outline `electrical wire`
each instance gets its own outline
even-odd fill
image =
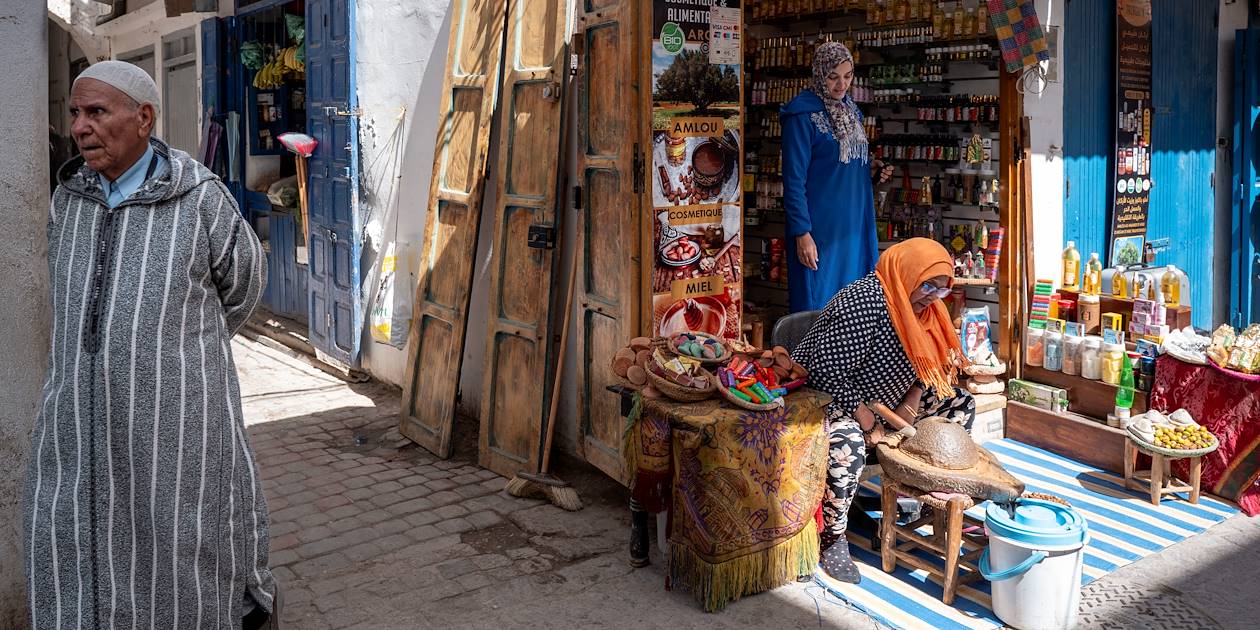
[[[1040,62],[1027,68],[1016,81],[1016,90],[1022,94],[1039,95],[1043,93],[1048,84],[1046,69]],[[1037,84],[1036,89],[1030,89],[1028,83],[1029,79],[1035,77]]]

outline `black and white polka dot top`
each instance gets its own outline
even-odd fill
[[[916,382],[917,377],[897,335],[889,314],[883,288],[877,276],[872,272],[841,290],[831,299],[818,319],[793,352],[793,359],[809,371],[809,386],[833,396],[834,400],[828,408],[828,417],[832,419],[852,418],[855,409],[861,402],[878,401],[895,409]]]

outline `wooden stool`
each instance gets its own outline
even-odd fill
[[[926,571],[943,584],[942,603],[949,605],[953,603],[958,585],[981,579],[977,562],[988,543],[986,536],[962,533],[965,525],[983,525],[982,521],[967,516],[964,512],[974,504],[970,498],[957,497],[942,501],[919,489],[901,485],[885,476],[882,480],[881,556],[884,572],[893,572],[899,562],[910,568]],[[917,497],[923,504],[933,508],[933,514],[904,525],[896,525],[898,493]],[[941,557],[944,563],[944,570],[915,556],[912,552],[917,548],[922,548]],[[918,534],[915,530],[931,522],[932,533],[929,537]],[[969,551],[964,555],[959,555],[964,547]]]
[[[1191,495],[1189,500],[1193,505],[1199,502],[1202,466],[1202,456],[1190,457],[1189,484],[1174,478],[1171,473],[1170,462],[1176,459],[1186,459],[1182,457],[1174,457],[1152,452],[1142,448],[1129,438],[1125,442],[1124,473],[1126,489],[1144,490],[1141,482],[1145,482],[1150,494],[1151,504],[1159,505],[1163,495],[1187,492]],[[1142,471],[1135,470],[1138,453],[1148,454],[1152,460],[1151,469]]]

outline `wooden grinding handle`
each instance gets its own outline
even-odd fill
[[[898,431],[911,425],[906,420],[898,415],[881,402],[873,401],[867,404],[873,411],[884,419],[893,429]]]

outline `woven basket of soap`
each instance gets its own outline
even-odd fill
[[[766,411],[783,407],[784,397],[807,382],[807,372],[803,367],[795,363],[783,347],[764,351],[755,349],[733,355],[727,364],[717,369],[714,375],[717,388],[723,398],[735,406],[756,411]]]
[[[647,364],[646,373],[649,383],[657,390],[669,398],[679,402],[699,402],[712,396],[715,389],[713,375],[702,367],[700,361],[686,356],[669,356],[660,348],[656,348]]]
[[[722,339],[708,333],[688,331],[674,336],[668,340],[669,348],[675,353],[681,356],[686,356],[700,361],[705,364],[713,365],[722,363],[729,359],[731,354]]]
[[[628,345],[618,350],[611,361],[611,368],[615,376],[625,384],[636,389],[641,388],[647,385],[646,366],[651,357],[654,346],[652,340],[646,337],[636,337],[630,341]]]

